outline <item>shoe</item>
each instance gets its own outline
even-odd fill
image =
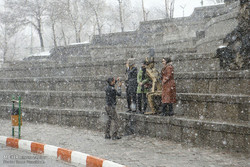
[[[109,135],[105,135],[105,139],[111,139],[111,136]]]
[[[122,138],[119,136],[112,136],[112,140],[118,140]]]
[[[172,113],[169,113],[168,116],[173,116],[174,115],[173,111]]]
[[[165,113],[161,113],[160,116],[167,116],[169,114]]]
[[[125,112],[130,113],[133,112],[131,111],[133,110],[129,110]]]
[[[141,111],[136,111],[135,113],[137,114],[141,114]]]

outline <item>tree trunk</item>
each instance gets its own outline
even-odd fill
[[[63,38],[64,44],[65,47],[67,44],[65,33],[61,22],[61,30]]]
[[[170,6],[170,18],[173,18],[174,14],[174,8],[175,0],[172,0]]]
[[[94,12],[96,17],[97,26],[99,35],[103,34],[102,33],[101,30],[100,21],[99,23],[99,18],[98,14],[94,8]]]
[[[41,26],[41,19],[37,19],[38,25],[37,29],[40,41],[41,50],[43,53],[44,49],[44,45],[42,33]]]
[[[78,42],[78,35],[76,27],[74,27],[75,31],[75,40],[77,44]]]
[[[165,6],[166,18],[169,18],[169,0],[165,0]]]
[[[42,34],[41,30],[38,30],[40,42],[41,49],[42,53],[44,50],[44,46]]]
[[[118,0],[119,4],[119,9],[120,21],[121,27],[121,31],[124,32],[124,25],[123,21],[122,8],[122,1],[120,0]]]
[[[142,0],[142,6],[143,16],[143,20],[146,21],[147,20],[146,15],[146,13],[144,5],[144,0]]]
[[[81,37],[82,25],[80,25],[78,31],[78,41],[80,44],[81,40]]]
[[[8,48],[7,35],[6,30],[6,26],[5,24],[4,31],[5,31],[4,34],[4,40],[3,53],[3,62],[7,61],[6,60],[6,59]]]
[[[54,47],[57,47],[56,35],[55,30],[55,23],[53,21],[52,26],[53,37]]]

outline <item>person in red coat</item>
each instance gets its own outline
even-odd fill
[[[176,87],[174,79],[174,67],[172,66],[172,62],[170,58],[163,58],[162,62],[163,66],[162,70],[161,70],[162,88],[162,114],[160,115],[164,116],[169,115],[167,116],[172,116],[174,115],[173,108],[173,103],[176,103]],[[167,114],[166,110],[168,106],[169,107],[169,111]]]

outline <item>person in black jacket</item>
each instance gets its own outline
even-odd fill
[[[119,139],[122,137],[118,136],[118,127],[119,129],[118,122],[118,116],[115,109],[116,105],[116,96],[121,96],[121,82],[119,82],[117,90],[115,88],[116,81],[115,78],[112,77],[107,79],[108,85],[105,90],[106,95],[105,99],[106,101],[105,111],[106,110],[108,116],[108,120],[106,126],[105,135],[105,139],[109,139],[111,138],[110,133],[111,122],[113,119],[114,123],[114,131],[112,137],[113,140]],[[119,81],[119,78],[116,80]]]
[[[129,58],[126,64],[127,70],[126,68],[127,78],[127,87],[126,92],[128,109],[130,109],[126,112],[135,112],[136,110],[136,104],[137,98],[136,100],[137,84],[137,68],[135,66],[135,59],[133,58]],[[131,101],[132,99],[132,103]]]

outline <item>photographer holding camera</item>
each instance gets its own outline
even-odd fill
[[[121,138],[118,134],[119,125],[118,124],[119,121],[117,113],[115,107],[116,109],[116,96],[121,96],[121,87],[122,83],[118,77],[116,81],[115,78],[111,77],[107,79],[107,82],[108,84],[105,90],[106,96],[105,98],[106,102],[105,110],[106,110],[108,116],[108,120],[106,126],[105,135],[105,139],[109,139],[111,138],[110,134],[111,122],[113,119],[114,123],[114,131],[112,137],[113,140],[119,139]],[[118,80],[118,87],[116,91],[115,86],[115,85]]]

